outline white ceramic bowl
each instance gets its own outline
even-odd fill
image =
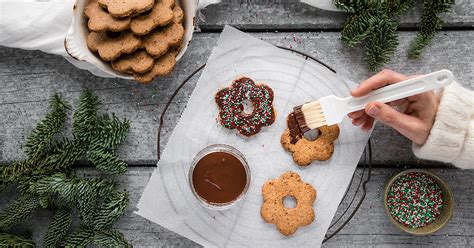
[[[341,11],[334,5],[332,0],[301,0],[301,2],[305,3],[312,6],[322,9],[330,11]]]
[[[86,43],[86,38],[89,33],[87,26],[87,21],[83,14],[84,8],[88,0],[76,0],[73,10],[73,16],[72,23],[67,33],[64,44],[66,50],[70,57],[67,59],[81,69],[85,69],[97,76],[106,77],[115,77],[127,79],[134,79],[130,75],[117,72],[110,67],[110,63],[102,61],[98,56],[90,51]],[[176,60],[178,61],[184,54],[192,38],[195,22],[195,18],[198,10],[207,6],[207,5],[219,2],[221,0],[179,0],[180,4],[183,9],[185,14],[184,23],[185,33],[181,50],[177,56]]]

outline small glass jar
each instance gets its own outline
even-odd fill
[[[251,179],[250,169],[243,155],[236,149],[228,145],[222,144],[217,144],[206,147],[202,150],[196,155],[191,164],[188,177],[190,186],[194,195],[202,205],[210,209],[215,210],[224,210],[228,209],[237,204],[240,200],[244,198],[247,194]],[[241,193],[233,200],[228,202],[220,203],[216,203],[210,202],[199,195],[196,190],[194,185],[193,180],[194,171],[199,161],[207,155],[218,152],[225,153],[230,155],[234,157],[239,160],[245,171],[246,176],[246,180],[245,185]]]

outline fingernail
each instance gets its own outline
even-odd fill
[[[368,112],[367,112],[370,116],[374,117],[377,116],[378,112],[379,114],[379,109],[374,105],[372,105],[368,110]]]

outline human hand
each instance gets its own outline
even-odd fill
[[[352,123],[357,126],[361,126],[361,130],[368,131],[372,128],[375,119],[386,125],[391,127],[415,143],[421,145],[425,143],[429,135],[434,122],[439,103],[439,97],[432,91],[430,91],[385,104],[380,102],[372,102],[368,104],[364,110],[349,113],[348,116],[352,119]],[[372,91],[390,84],[394,84],[416,76],[409,77],[394,71],[385,69],[364,81],[351,93],[353,97],[360,97],[365,95]],[[397,107],[398,111],[394,108]]]

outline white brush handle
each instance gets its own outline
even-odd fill
[[[451,71],[445,69],[442,70],[393,84],[384,87],[371,92],[364,96],[356,98],[352,97],[345,98],[347,105],[347,110],[346,114],[355,111],[365,109],[365,107],[368,103],[376,101],[385,103],[401,99],[418,94],[444,87],[450,84],[454,77]]]

